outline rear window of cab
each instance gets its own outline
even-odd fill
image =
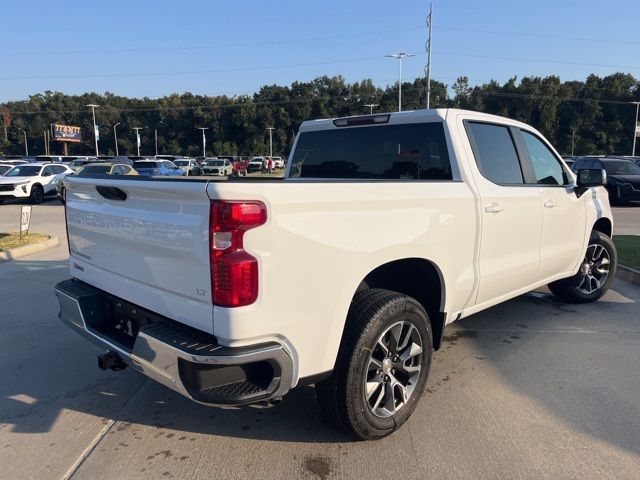
[[[343,128],[305,132],[300,135],[291,164],[290,177],[299,178],[374,179],[401,180],[452,180],[452,171],[442,122],[423,123]]]

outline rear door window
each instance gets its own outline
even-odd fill
[[[504,185],[523,184],[523,174],[514,142],[508,127],[500,125],[472,122],[467,122],[467,129],[473,148],[479,170],[483,176],[495,184]]]
[[[300,135],[292,161],[290,177],[358,179],[421,180],[452,180],[452,171],[442,122],[343,128],[305,132]]]

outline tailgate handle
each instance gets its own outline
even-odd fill
[[[105,198],[110,200],[121,201],[125,201],[127,198],[127,194],[122,190],[116,187],[106,186],[95,186],[96,189],[99,194]]]

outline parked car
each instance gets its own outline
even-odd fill
[[[183,158],[174,161],[173,163],[179,167],[189,176],[197,176],[202,175],[202,169],[195,159]]]
[[[62,156],[50,155],[37,155],[35,158],[35,162],[44,163],[62,163]]]
[[[77,159],[79,160],[74,160],[68,163],[67,166],[75,172],[85,165],[91,163],[98,163],[99,161],[100,160],[92,159]]]
[[[1,161],[3,164],[20,165],[27,164],[31,162],[29,162],[25,160],[9,159],[5,159]]]
[[[128,366],[202,404],[223,405],[278,401],[295,386],[314,384],[323,413],[357,439],[383,438],[402,426],[423,396],[434,350],[441,347],[445,325],[545,285],[562,301],[581,304],[598,300],[609,288],[616,274],[617,254],[612,239],[612,215],[601,169],[580,169],[576,179],[542,134],[524,123],[492,115],[452,109],[434,109],[309,121],[300,126],[286,181],[253,182],[136,182],[121,178],[108,181],[68,178],[67,219],[72,279],[56,285],[62,322],[109,352],[98,357],[101,368],[118,370]],[[105,201],[105,197],[121,194],[120,201]],[[539,339],[541,355],[548,346]]]
[[[273,162],[273,168],[276,169],[284,169],[285,167],[285,163],[281,156],[275,156],[273,157],[271,157]]]
[[[0,176],[2,176],[9,170],[15,166],[16,165],[6,163],[2,162],[4,163],[0,163]]]
[[[184,171],[170,161],[166,160],[154,160],[141,160],[133,162],[133,168],[137,171],[139,175],[148,176],[182,176],[186,175]]]
[[[97,175],[139,175],[130,165],[107,162],[95,162],[89,162],[82,166],[75,172],[71,174],[69,174],[79,178]],[[58,198],[65,204],[66,193],[66,189],[63,179],[54,181],[56,188]]]
[[[202,167],[203,175],[207,175],[230,176],[233,172],[233,168],[229,160],[225,159],[219,159],[208,159],[206,163]]]
[[[247,169],[248,173],[263,172],[266,168],[266,158],[261,156],[257,157],[252,157],[250,161],[247,165]]]
[[[594,169],[598,168],[606,170],[606,188],[609,194],[609,199],[612,204],[621,204],[628,203],[632,201],[640,201],[640,167],[630,160],[622,158],[613,158],[601,157],[599,158],[587,158],[576,161],[572,167],[575,172],[581,169]]]
[[[9,198],[28,198],[32,204],[37,204],[41,203],[45,196],[56,193],[55,181],[64,177],[73,171],[65,165],[59,164],[42,164],[38,163],[14,166],[11,170],[7,171],[4,176],[0,177],[0,203]]]

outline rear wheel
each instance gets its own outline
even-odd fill
[[[413,298],[387,290],[371,289],[358,294],[352,303],[343,340],[333,373],[330,378],[316,384],[316,394],[322,410],[331,421],[344,429],[357,439],[364,440],[380,438],[390,434],[399,428],[412,414],[423,392],[431,365],[432,338],[428,316],[422,306]]]
[[[606,293],[614,279],[617,267],[617,252],[614,244],[610,237],[598,231],[592,231],[586,253],[579,270],[574,276],[551,283],[549,288],[553,294],[563,301],[570,303],[586,303],[596,301]]]
[[[41,185],[33,185],[31,189],[30,196],[30,203],[35,204],[39,204],[43,201],[44,195],[44,191]]]

